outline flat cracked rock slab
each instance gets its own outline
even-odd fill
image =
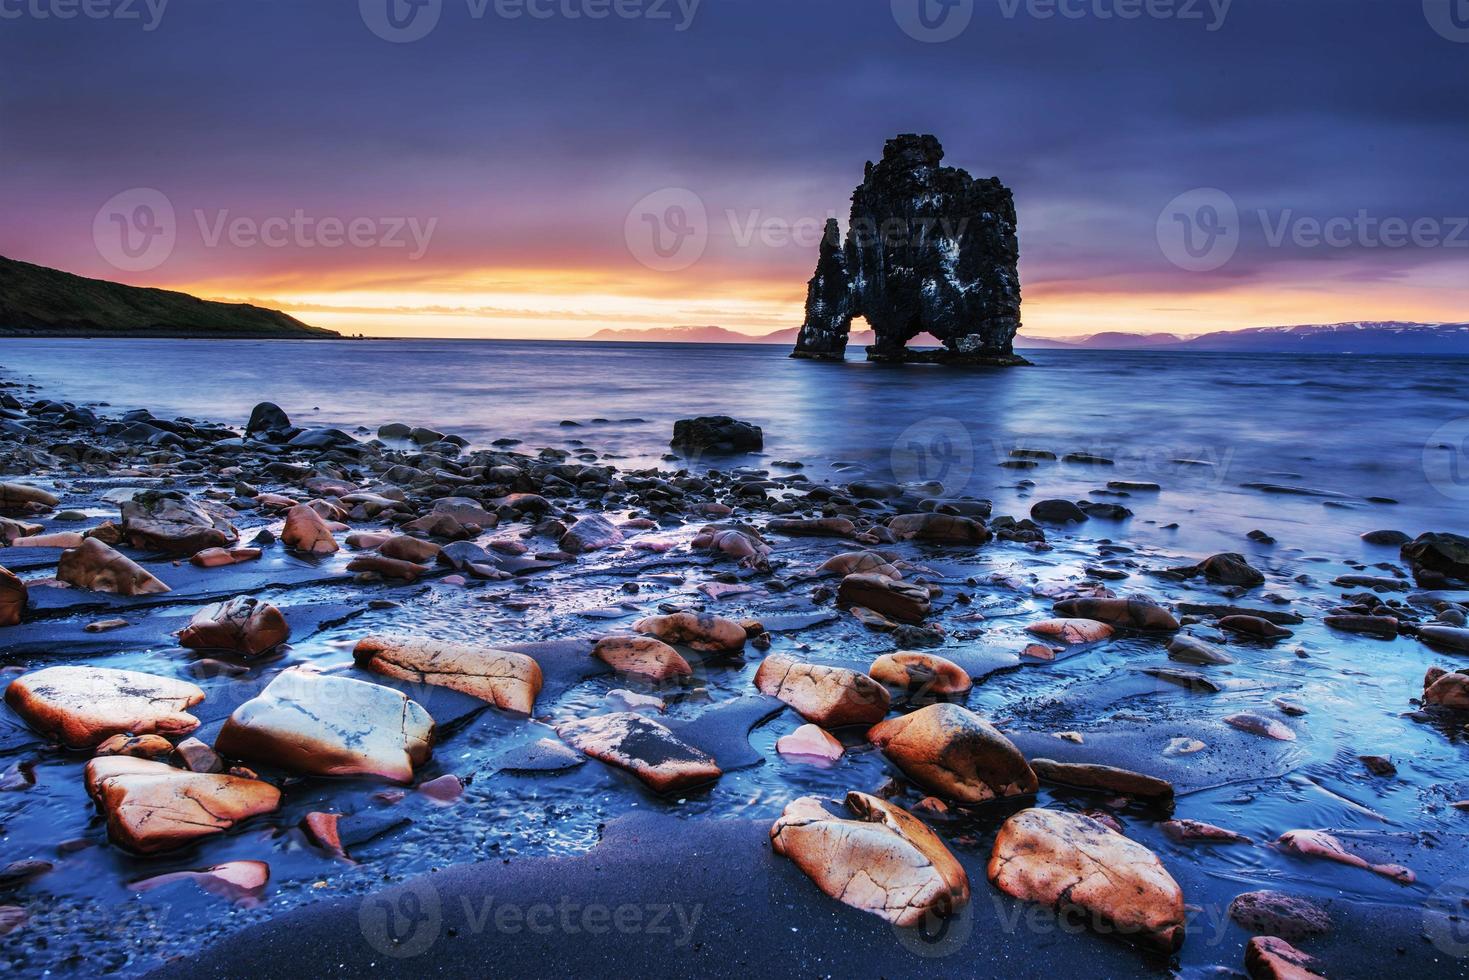
[[[181,680],[133,671],[83,666],[57,666],[31,672],[13,680],[6,689],[4,699],[7,707],[38,733],[75,749],[91,748],[117,733],[181,735],[198,728],[200,721],[187,710],[205,699],[205,694],[199,687]]]

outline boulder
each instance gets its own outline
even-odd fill
[[[0,482],[0,511],[28,512],[44,510],[57,506],[60,501],[56,495],[39,487],[11,482]]]
[[[838,591],[837,602],[843,609],[858,606],[873,610],[888,618],[908,623],[920,623],[930,612],[930,596],[927,589],[877,574],[864,572],[851,574],[844,577]]]
[[[1115,631],[1111,626],[1094,620],[1082,618],[1046,620],[1029,625],[1025,628],[1027,632],[1048,638],[1067,645],[1078,645],[1103,641],[1111,637]]]
[[[570,554],[581,554],[607,548],[621,543],[624,539],[620,530],[600,514],[592,514],[581,517],[560,539],[559,544],[560,549]]]
[[[1097,598],[1086,597],[1064,600],[1055,604],[1055,611],[1060,617],[1093,619],[1117,627],[1139,630],[1170,632],[1179,629],[1179,623],[1167,609],[1143,597],[1117,598]]]
[[[12,547],[15,541],[31,538],[44,532],[44,525],[0,517],[0,547]]]
[[[700,652],[732,654],[743,650],[747,635],[745,628],[738,623],[709,613],[680,612],[666,615],[644,618],[634,624],[633,629],[640,633],[653,636],[669,644],[683,645]]]
[[[710,525],[702,528],[691,542],[691,548],[701,550],[716,551],[737,559],[745,566],[760,569],[767,567],[770,547],[754,529],[743,525],[732,526]]]
[[[1030,513],[1032,519],[1040,523],[1060,524],[1075,523],[1082,523],[1088,520],[1087,514],[1073,502],[1061,499],[1050,499],[1040,501],[1032,505]]]
[[[917,694],[933,696],[952,696],[964,694],[972,688],[973,683],[967,671],[955,663],[937,655],[905,651],[884,655],[876,659],[868,671],[870,676],[887,686],[904,689]]]
[[[1038,758],[1031,761],[1031,765],[1039,778],[1049,783],[1103,792],[1114,795],[1127,796],[1154,802],[1171,803],[1174,797],[1174,788],[1168,781],[1127,770],[1099,764],[1067,763]]]
[[[1427,705],[1436,705],[1453,710],[1469,710],[1469,674],[1434,667],[1425,672],[1423,702]]]
[[[1201,574],[1210,582],[1221,585],[1251,588],[1264,584],[1265,579],[1263,574],[1248,564],[1244,556],[1236,553],[1222,553],[1211,556],[1197,565],[1174,568],[1170,570],[1174,575],[1186,578],[1191,578]]]
[[[1259,936],[1251,938],[1246,948],[1245,957],[1246,971],[1251,980],[1325,980],[1324,976],[1316,971],[1318,967],[1315,960],[1283,939],[1270,936]]]
[[[529,715],[543,684],[543,675],[537,662],[529,656],[484,645],[454,643],[407,637],[377,636],[360,640],[354,650],[354,661],[367,670],[402,681],[449,688],[490,703],[501,709]]]
[[[93,537],[85,540],[81,546],[63,552],[58,563],[57,578],[61,581],[79,588],[124,596],[162,594],[171,591],[168,586],[137,564],[97,538]]]
[[[324,519],[308,505],[300,504],[292,507],[287,511],[284,527],[279,538],[288,548],[310,555],[328,555],[338,551],[339,547]]]
[[[55,666],[25,674],[12,681],[5,692],[5,702],[35,730],[73,749],[91,749],[116,734],[185,734],[197,728],[200,722],[186,710],[206,699],[203,690],[188,682],[133,671],[87,666]]]
[[[437,558],[442,550],[440,545],[407,535],[395,535],[377,543],[374,547],[382,556],[399,561],[414,563],[421,565]],[[347,543],[352,544],[351,535]]]
[[[1469,629],[1442,625],[1425,625],[1418,628],[1418,637],[1429,645],[1453,651],[1469,653]],[[3,600],[0,600],[0,623],[3,623]]]
[[[820,566],[820,571],[839,574],[844,576],[856,573],[872,573],[899,580],[903,579],[903,574],[888,556],[876,551],[845,552],[832,557]]]
[[[825,517],[802,519],[774,519],[767,522],[766,530],[772,533],[790,536],[830,537],[850,537],[856,533],[856,526],[850,519],[838,517]]]
[[[705,416],[676,421],[670,447],[688,452],[737,453],[757,451],[763,449],[763,430],[758,426],[726,416]]]
[[[886,689],[867,675],[843,668],[804,663],[781,654],[772,654],[763,660],[753,681],[760,692],[780,699],[808,720],[827,728],[849,725],[871,725],[882,719],[889,709],[890,697]]]
[[[1270,640],[1292,636],[1292,632],[1262,617],[1249,615],[1236,614],[1225,616],[1219,619],[1218,624],[1221,629],[1240,634]]]
[[[957,544],[982,544],[990,540],[993,536],[989,529],[980,521],[966,517],[935,513],[898,515],[888,522],[888,527],[899,540],[918,540],[936,543]]]
[[[402,783],[411,782],[414,768],[430,758],[434,721],[422,707],[394,689],[350,678],[293,668],[277,675],[259,695],[238,707],[225,723],[213,747],[223,755],[304,774],[323,776],[375,776]]]
[[[878,724],[867,735],[902,772],[925,789],[953,801],[971,804],[1037,792],[1037,776],[1015,745],[980,716],[959,705],[941,702]]]
[[[1469,581],[1469,537],[1448,533],[1428,532],[1401,547],[1401,557],[1416,571],[1424,570],[1446,577]]]
[[[0,627],[17,625],[21,622],[28,604],[28,588],[21,579],[4,567],[0,565]]]
[[[275,648],[288,640],[291,632],[284,616],[276,606],[251,597],[242,596],[209,605],[194,615],[189,624],[179,635],[179,644],[187,649],[231,652],[248,656],[257,656]]]
[[[209,836],[223,833],[246,819],[275,811],[280,804],[280,790],[263,781],[226,775],[193,773],[158,762],[121,756],[92,759],[86,766],[85,787],[106,818],[109,837],[116,843],[138,853],[148,854],[177,849]]]
[[[1247,931],[1262,935],[1279,937],[1289,942],[1297,942],[1325,934],[1331,930],[1330,918],[1324,909],[1305,898],[1276,891],[1262,890],[1243,893],[1233,898],[1228,909],[1231,919]]]
[[[846,819],[829,813],[817,797],[800,797],[789,804],[770,829],[773,851],[793,861],[825,894],[852,907],[877,915],[897,927],[921,926],[928,917],[948,918],[970,900],[968,875],[937,835],[907,810],[864,793],[849,792],[845,802],[854,819]]]
[[[1183,945],[1186,915],[1182,892],[1155,855],[1145,847],[1117,833],[1087,815],[1052,810],[1028,809],[1007,819],[996,839],[987,871],[990,882],[1011,897],[1048,906],[1058,911],[1078,910],[1102,929],[1169,954]]]
[[[778,739],[775,750],[783,756],[827,762],[834,762],[842,757],[844,750],[842,743],[819,726],[807,723],[800,726],[793,732]]]
[[[653,682],[670,681],[691,676],[693,672],[687,661],[674,649],[660,640],[647,636],[611,636],[600,639],[593,650],[593,656],[606,663],[619,673],[639,676]]]
[[[274,403],[263,402],[256,405],[252,411],[246,426],[246,437],[262,433],[285,432],[293,428],[287,413]]]
[[[226,547],[238,540],[239,534],[218,505],[199,503],[173,491],[145,491],[120,504],[122,535],[127,544],[142,551],[155,552],[177,557],[190,556],[205,549]]]
[[[1167,648],[1170,659],[1185,663],[1200,665],[1222,665],[1234,663],[1234,658],[1217,645],[1187,634],[1178,634],[1171,639]]]
[[[555,730],[566,742],[591,757],[625,770],[635,776],[656,793],[665,794],[677,792],[716,780],[723,774],[714,759],[702,751],[681,741],[666,727],[654,720],[633,712],[619,712],[563,724]]]

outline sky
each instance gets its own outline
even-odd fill
[[[1469,0],[0,0],[0,254],[89,276],[283,308],[312,324],[375,335],[575,338],[600,330],[711,324],[754,335],[799,325],[821,222],[845,215],[863,167],[897,133],[933,133],[945,144],[947,164],[1004,180],[1017,198],[1026,335],[1067,336],[1107,330],[1192,333],[1266,325],[1373,319],[1469,321]]]

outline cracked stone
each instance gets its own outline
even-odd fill
[[[1000,798],[1036,793],[1038,778],[1016,745],[976,713],[956,704],[940,703],[878,724],[868,732],[869,739],[906,775],[928,791],[961,803],[978,803]]]
[[[63,552],[58,563],[57,574],[58,580],[82,589],[125,596],[161,594],[171,591],[169,587],[146,570],[97,538],[87,538],[80,546]]]
[[[779,698],[809,721],[828,728],[850,725],[871,725],[881,720],[889,711],[890,697],[886,689],[867,675],[843,668],[804,663],[781,654],[771,654],[761,664],[754,679],[755,686],[761,693]]]
[[[185,710],[205,700],[204,691],[189,682],[132,671],[82,666],[56,666],[23,675],[12,682],[5,692],[5,702],[35,730],[74,749],[92,749],[116,734],[178,735],[194,731],[200,722]]]
[[[291,630],[280,610],[274,605],[251,597],[241,596],[222,602],[210,604],[198,612],[179,635],[179,644],[187,649],[225,651],[252,657],[270,651],[290,639]]]
[[[460,644],[406,637],[378,636],[361,639],[354,649],[354,659],[363,668],[398,680],[449,688],[479,699],[507,711],[530,715],[543,684],[543,675],[538,663],[528,655],[480,645]]]
[[[157,762],[118,756],[90,760],[85,771],[86,790],[106,816],[109,838],[134,852],[147,854],[179,848],[202,838],[225,832],[245,819],[277,810],[281,792],[266,782],[226,775],[192,773]]]
[[[723,773],[712,757],[680,740],[671,730],[657,721],[632,712],[618,712],[563,724],[556,728],[557,734],[569,744],[592,758],[628,771],[656,793],[668,794],[717,780]]]

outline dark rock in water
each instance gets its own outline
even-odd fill
[[[1325,910],[1305,898],[1276,891],[1263,890],[1239,894],[1231,903],[1228,910],[1231,918],[1244,929],[1262,935],[1275,936],[1293,943],[1327,933],[1330,929],[1330,919]]]
[[[1089,517],[1110,520],[1123,520],[1133,516],[1133,511],[1119,504],[1088,501],[1080,501],[1077,506]]]
[[[1264,584],[1265,579],[1262,573],[1248,564],[1244,556],[1236,553],[1222,553],[1210,557],[1198,565],[1170,569],[1171,573],[1187,579],[1201,574],[1212,583],[1229,586],[1254,587]]]
[[[1031,517],[1038,522],[1061,524],[1066,523],[1081,523],[1088,520],[1088,515],[1073,502],[1059,499],[1039,501],[1031,507]]]
[[[758,426],[726,416],[707,416],[676,421],[671,447],[688,451],[730,453],[757,451],[763,448],[763,430]]]
[[[288,430],[292,428],[288,415],[276,404],[269,402],[263,402],[256,405],[253,409],[246,428],[246,436],[264,432],[276,432]]]
[[[580,554],[609,547],[622,542],[623,534],[603,516],[594,514],[580,518],[560,539],[560,546],[562,550],[572,554]]]
[[[1020,290],[1015,210],[1012,193],[996,178],[977,180],[961,169],[940,166],[944,150],[934,136],[903,135],[887,142],[881,162],[867,164],[863,183],[854,190],[846,243],[839,243],[840,229],[834,218],[827,223],[815,274],[809,284],[806,317],[792,357],[841,361],[854,317],[865,317],[875,331],[876,344],[867,350],[869,361],[935,360],[947,363],[1026,364],[1013,350],[1013,340],[1020,327]],[[943,341],[944,350],[928,353],[908,352],[905,345],[922,332]]]
[[[1455,534],[1430,532],[1421,535],[1410,543],[1404,544],[1401,550],[1401,557],[1409,563],[1420,576],[1424,570],[1446,576],[1469,581],[1469,538]]]
[[[1412,539],[1402,531],[1387,529],[1365,532],[1360,536],[1362,541],[1369,544],[1388,546],[1399,546],[1408,544]]]

